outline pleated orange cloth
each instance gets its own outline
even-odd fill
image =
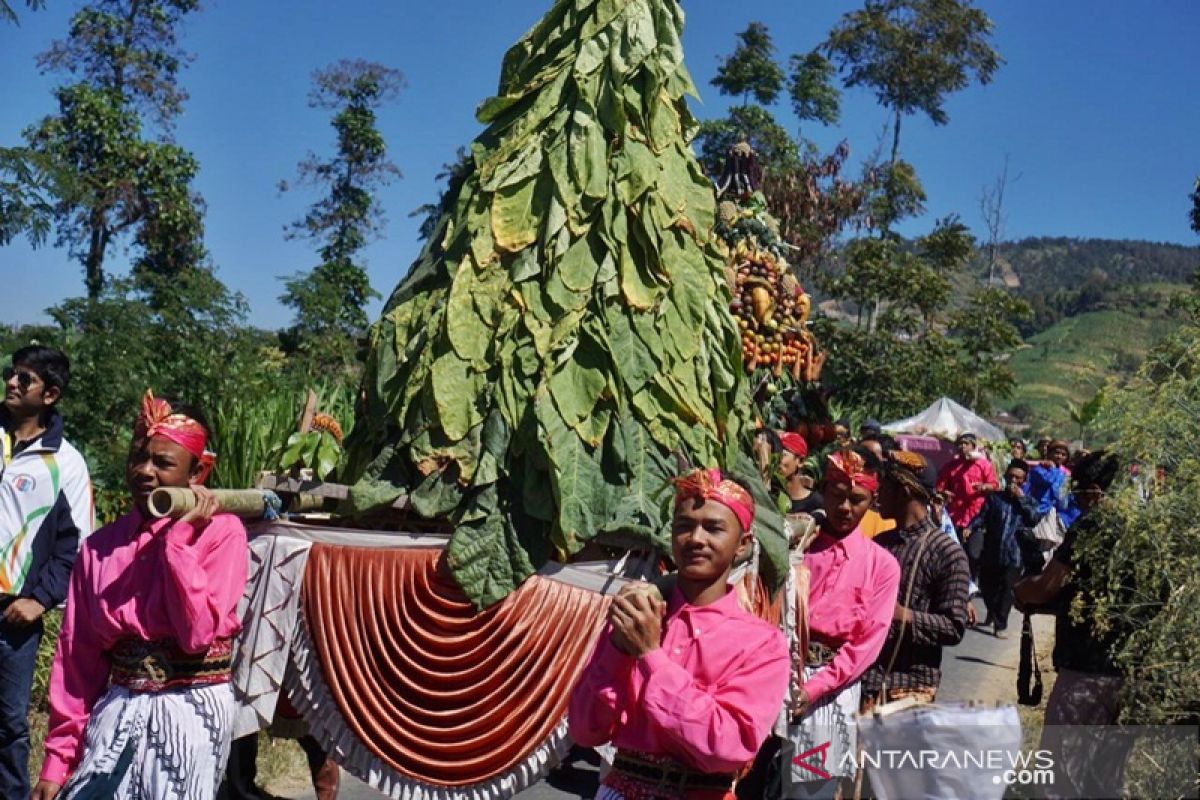
[[[429,785],[448,787],[474,784],[504,774],[547,740],[565,716],[570,694],[604,622],[608,599],[594,592],[534,575],[500,604],[477,612],[450,577],[437,567],[442,551],[430,548],[374,549],[316,544],[309,555],[301,599],[304,616],[328,688],[346,724],[362,744],[399,773]]]

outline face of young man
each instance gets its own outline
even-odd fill
[[[136,440],[132,443],[126,467],[126,482],[135,505],[144,516],[148,516],[149,495],[156,489],[162,487],[187,488],[199,467],[191,454],[181,446],[161,436],[155,436],[149,439]]]
[[[672,553],[681,578],[700,584],[712,583],[726,575],[736,560],[745,554],[750,545],[751,533],[743,530],[737,516],[726,505],[713,501],[704,501],[696,499],[677,504],[672,524]]]
[[[1010,444],[1012,457],[1017,458],[1024,458],[1026,450],[1024,444],[1020,442],[1011,442]]]
[[[865,488],[840,481],[826,481],[824,488],[824,494],[826,517],[825,529],[837,538],[841,538],[852,532],[859,524],[866,513],[874,502],[874,494]]]
[[[958,441],[956,444],[956,450],[959,456],[963,458],[969,458],[975,449],[975,444],[969,440],[964,439]]]
[[[881,479],[877,500],[877,504],[880,515],[887,519],[898,520],[903,518],[909,499],[898,483],[888,478]]]
[[[1025,471],[1018,468],[1011,468],[1006,472],[1005,477],[1006,487],[1010,493],[1024,486],[1027,476]]]
[[[1049,455],[1050,460],[1060,467],[1067,463],[1069,459],[1069,452],[1064,448],[1060,447],[1056,447],[1050,450]]]
[[[787,480],[794,476],[799,470],[801,465],[800,459],[793,453],[787,450],[783,450],[780,455],[778,466],[778,471],[781,478]]]
[[[22,364],[4,370],[4,406],[14,417],[25,418],[41,414],[58,400],[60,393],[57,387],[48,387],[37,373]]]

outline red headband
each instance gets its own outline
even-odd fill
[[[800,458],[806,458],[808,454],[809,450],[807,442],[804,437],[797,433],[791,432],[781,432],[779,437],[782,447]]]
[[[192,483],[203,484],[214,466],[216,456],[207,449],[207,432],[199,422],[183,414],[175,413],[168,402],[160,398],[155,398],[151,390],[147,390],[143,400],[141,412],[135,424],[135,437],[142,438],[163,437],[181,446],[197,459],[200,468]]]
[[[879,479],[877,474],[866,471],[866,464],[862,456],[852,450],[846,450],[829,454],[825,478],[826,482],[841,481],[847,482],[854,486],[861,487],[875,493],[879,487]]]
[[[742,486],[731,480],[724,479],[720,469],[697,469],[673,480],[676,487],[676,504],[694,498],[700,498],[706,501],[710,500],[724,505],[732,511],[738,519],[744,531],[749,531],[754,517],[754,500]]]

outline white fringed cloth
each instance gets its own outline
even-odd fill
[[[395,800],[488,800],[510,797],[541,779],[569,748],[566,719],[568,697],[603,625],[608,598],[625,580],[612,576],[613,564],[550,565],[499,604],[477,612],[439,564],[445,537],[341,530],[274,522],[252,527],[250,579],[241,609],[245,627],[235,652],[234,687],[240,704],[234,735],[250,734],[271,724],[281,692],[302,716],[309,730],[343,768]]]

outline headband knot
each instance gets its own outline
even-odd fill
[[[727,507],[735,514],[742,526],[743,531],[749,531],[754,517],[754,500],[741,485],[724,477],[720,469],[697,469],[673,480],[676,490],[676,504],[692,499],[717,502]]]
[[[831,453],[827,458],[828,462],[825,476],[826,482],[840,480],[865,489],[874,493],[879,489],[879,477],[874,471],[868,471],[864,458],[858,453],[849,449]]]
[[[147,390],[143,399],[142,408],[134,427],[135,438],[149,438],[160,436],[181,446],[195,458],[200,466],[193,483],[204,484],[215,463],[215,454],[207,449],[208,434],[203,425],[185,414],[175,412],[168,401],[154,396],[152,390]]]

